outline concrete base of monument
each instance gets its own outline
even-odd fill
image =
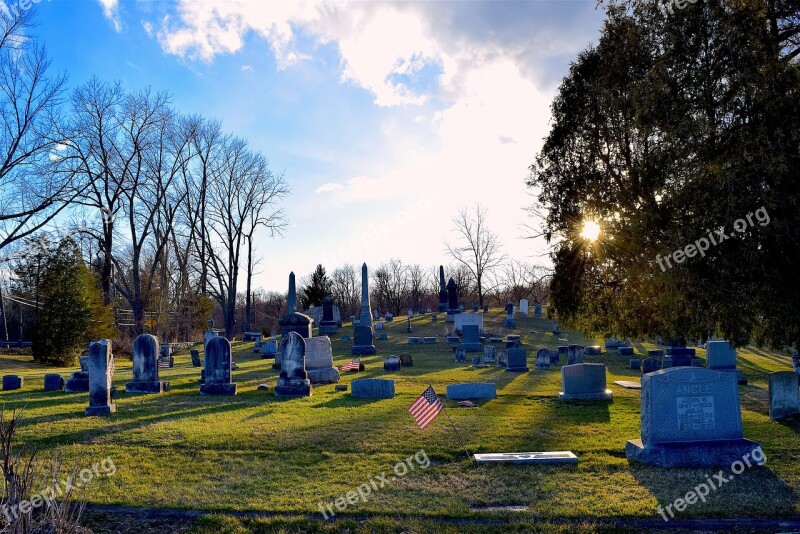
[[[604,392],[592,393],[579,393],[569,394],[562,392],[558,392],[558,400],[613,400],[613,393],[610,389],[606,389]]]
[[[552,452],[536,452],[502,453],[476,454],[474,456],[476,464],[503,463],[526,464],[578,464],[578,457],[570,451],[554,451]]]
[[[237,383],[206,383],[200,386],[200,393],[203,395],[237,395]]]
[[[324,335],[335,334],[339,332],[339,327],[335,323],[329,324],[321,323],[319,327],[319,335]]]
[[[84,393],[89,391],[89,379],[67,379],[65,385],[65,393]]]
[[[134,381],[126,383],[125,389],[126,393],[137,393],[144,394],[163,393],[165,389],[165,381]]]
[[[332,366],[331,368],[307,369],[307,374],[308,378],[312,384],[331,384],[338,383],[340,379],[340,371]]]
[[[275,396],[290,397],[307,397],[312,395],[312,387],[311,382],[307,379],[290,379],[288,380],[280,379],[274,390]]]
[[[111,405],[95,406],[88,406],[85,410],[85,415],[90,416],[106,416],[116,412],[116,404],[109,404]]]
[[[680,467],[728,467],[737,461],[742,461],[746,457],[755,464],[753,452],[761,447],[760,443],[746,439],[704,441],[654,444],[644,446],[640,439],[630,440],[626,443],[626,456],[628,460],[665,468]],[[757,453],[756,457],[761,457],[761,453]]]
[[[354,345],[351,352],[353,356],[354,355],[360,356],[361,355],[374,355],[377,353],[376,349],[374,345]]]

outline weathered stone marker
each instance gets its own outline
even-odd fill
[[[156,351],[158,344],[158,339],[152,335],[146,334],[142,334],[135,338],[133,344],[133,381],[126,383],[126,392],[131,393],[162,393],[164,390],[164,381],[159,380],[158,355]]]
[[[115,369],[114,359],[111,351],[112,343],[110,339],[90,343],[88,364],[89,384],[89,405],[85,410],[85,415],[103,416],[116,412],[116,405],[112,401],[111,394],[112,380]]]
[[[206,347],[204,375],[205,382],[200,387],[200,393],[206,395],[237,395],[237,384],[232,381],[232,363],[230,342],[224,336],[216,336],[209,341]]]
[[[275,396],[299,397],[310,396],[312,392],[312,387],[305,368],[306,342],[297,332],[290,332],[282,338],[280,346],[281,371],[278,383],[275,388]]]

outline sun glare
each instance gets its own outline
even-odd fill
[[[589,241],[596,241],[599,237],[601,231],[600,226],[596,221],[592,220],[585,220],[583,223],[583,227],[581,231],[581,237]]]

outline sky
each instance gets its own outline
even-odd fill
[[[292,191],[283,204],[289,223],[281,237],[261,232],[255,244],[262,259],[254,286],[285,291],[290,270],[304,277],[320,262],[330,271],[346,263],[376,267],[392,258],[426,267],[449,263],[444,241],[455,241],[452,221],[460,209],[480,204],[486,209],[489,228],[500,237],[507,258],[547,265],[546,243],[528,237],[539,224],[525,210],[534,200],[524,181],[550,127],[550,103],[576,55],[597,40],[604,15],[593,0],[414,2],[292,2],[197,0],[39,0],[35,38],[46,46],[54,70],[67,72],[71,89],[96,76],[135,91],[146,87],[170,93],[176,109],[187,114],[199,113],[220,120],[225,131],[247,139],[252,148],[265,154],[274,173],[283,173]]]

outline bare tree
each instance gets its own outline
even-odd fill
[[[400,314],[411,304],[409,301],[409,280],[407,274],[407,267],[402,264],[401,260],[397,259],[391,259],[388,264],[381,264],[373,273],[373,281],[374,283],[371,295],[371,300],[381,308],[387,309],[396,315]]]
[[[453,220],[455,231],[458,237],[455,244],[445,243],[447,252],[460,264],[466,267],[474,277],[480,306],[484,305],[483,291],[485,275],[500,265],[505,258],[500,249],[501,245],[498,236],[490,231],[487,225],[486,211],[480,204],[476,204],[471,211],[464,207]]]
[[[410,304],[415,310],[419,310],[423,304],[423,300],[426,295],[425,286],[425,272],[419,264],[414,264],[407,267],[408,289]]]
[[[331,287],[332,297],[335,303],[339,306],[342,317],[348,317],[351,315],[355,315],[359,308],[360,302],[360,294],[361,286],[356,269],[352,264],[347,264],[343,266],[335,269],[331,274]]]
[[[288,194],[289,189],[282,176],[273,174],[263,156],[248,149],[245,141],[235,138],[228,138],[214,168],[214,175],[208,184],[205,226],[208,240],[207,250],[209,262],[209,292],[217,301],[222,309],[227,338],[234,337],[237,288],[243,241],[253,235],[255,227],[265,227],[272,233],[281,231],[285,224],[282,210],[277,207],[278,201]]]
[[[60,120],[59,111],[66,79],[63,74],[48,78],[50,62],[44,49],[24,35],[33,25],[33,13],[29,10],[0,10],[0,250],[14,242],[29,236],[45,227],[73,200],[77,193],[72,173],[60,172],[54,161],[61,146],[58,133]]]

